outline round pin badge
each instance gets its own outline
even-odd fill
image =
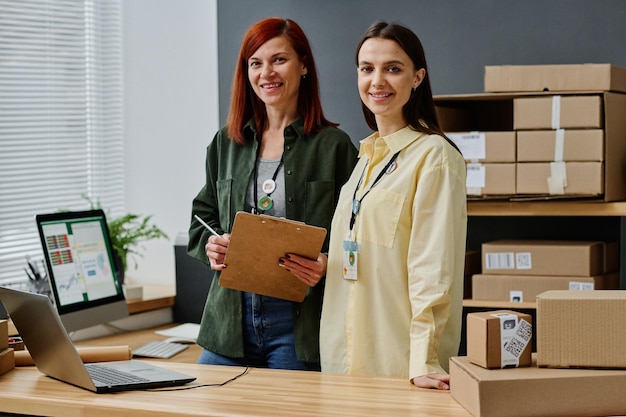
[[[386,170],[386,174],[391,174],[397,167],[397,162],[395,161],[393,161],[392,164],[390,164]]]
[[[260,209],[265,211],[271,209],[273,206],[273,200],[268,196],[264,196],[259,199],[258,204]]]
[[[275,190],[276,186],[276,185],[275,181],[271,179],[268,179],[264,181],[262,185],[262,188],[265,193],[270,194]]]

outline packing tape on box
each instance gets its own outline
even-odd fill
[[[560,127],[561,100],[561,96],[556,95],[552,97],[552,110],[551,121],[552,129],[559,129]]]
[[[565,133],[565,129],[556,129],[555,132],[555,145],[554,162],[562,162],[563,160],[564,149]]]
[[[561,195],[565,194],[564,189],[567,185],[567,181],[566,168],[565,162],[561,161],[559,162],[551,162],[550,165],[551,175],[547,179],[547,183],[550,195]]]
[[[124,360],[131,360],[132,354],[130,347],[126,345],[121,345],[119,346],[103,346],[87,347],[77,346],[76,348],[79,354],[84,363]],[[35,364],[31,356],[27,350],[15,351],[15,366],[31,366]]]

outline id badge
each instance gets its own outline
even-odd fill
[[[343,275],[344,279],[357,281],[358,249],[358,243],[350,240],[345,240],[343,243]]]

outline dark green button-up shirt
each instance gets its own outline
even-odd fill
[[[284,162],[286,218],[329,229],[341,187],[349,177],[357,160],[357,150],[346,133],[334,127],[325,127],[319,132],[308,136],[304,134],[303,121],[299,118],[284,129]],[[192,210],[220,233],[230,233],[236,212],[243,210],[248,185],[254,169],[259,143],[251,120],[244,128],[245,144],[241,145],[228,138],[226,128],[222,128],[207,147],[206,166],[206,183],[194,200]],[[198,340],[202,347],[219,354],[231,357],[244,357],[242,309],[243,299],[242,292],[221,287],[218,283],[219,270],[213,279],[204,310]],[[319,362],[319,325],[324,287],[324,279],[319,284],[309,289],[303,303],[293,302],[295,347],[298,361]],[[194,219],[190,225],[188,253],[205,264],[210,265],[204,248],[210,233]],[[326,253],[328,246],[328,232],[323,249]]]

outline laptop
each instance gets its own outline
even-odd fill
[[[47,296],[38,294],[0,287],[0,300],[4,306],[23,340],[37,368],[43,373],[58,380],[98,393],[182,385],[194,381],[194,377],[135,360],[116,361],[84,364],[60,320],[58,313]],[[112,376],[95,376],[103,374]]]

